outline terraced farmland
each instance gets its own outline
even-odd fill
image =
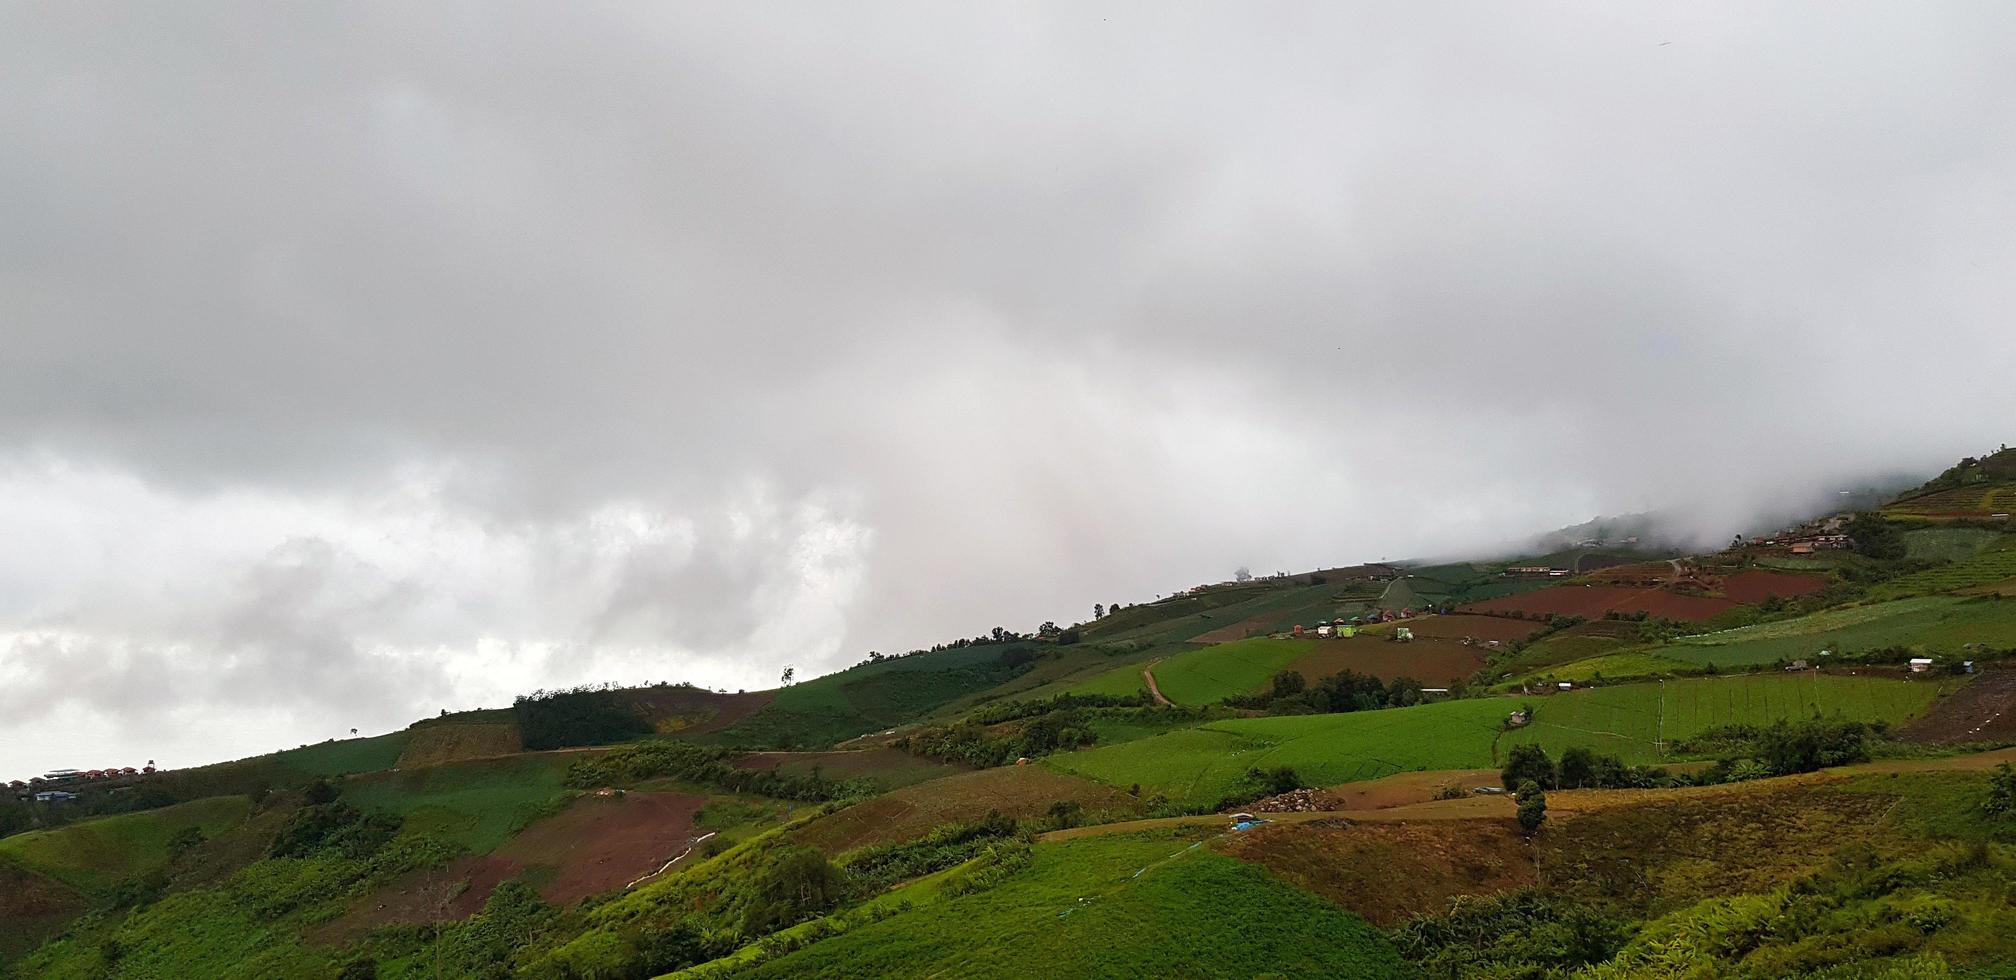
[[[1272,675],[1315,647],[1314,640],[1257,638],[1191,650],[1166,658],[1152,668],[1159,690],[1172,702],[1185,705],[1204,705],[1216,703],[1230,696],[1247,693],[1265,684]],[[1129,663],[1074,687],[1073,693],[1131,694],[1144,686],[1140,673],[1143,665]]]
[[[1762,724],[1823,714],[1858,720],[1902,723],[1958,680],[1905,681],[1867,677],[1772,674],[1691,679],[1583,690],[1544,697],[1469,699],[1396,709],[1337,714],[1228,720],[1050,758],[1049,766],[1123,788],[1138,783],[1145,794],[1160,793],[1179,803],[1210,805],[1238,785],[1247,769],[1289,765],[1311,785],[1332,785],[1413,770],[1485,768],[1498,765],[1510,745],[1536,741],[1555,753],[1580,744],[1636,762],[1657,762],[1659,740],[1672,741],[1721,724]],[[1524,703],[1536,707],[1534,725],[1501,734],[1503,719]]]
[[[1657,649],[1659,654],[1699,665],[1750,666],[1799,659],[1815,660],[1823,648],[1838,655],[1902,645],[1929,652],[1957,652],[1967,643],[1984,643],[1997,647],[2016,646],[2016,600],[1989,597],[1973,598],[1930,596],[1825,611],[1802,617],[1684,638]]]
[[[857,928],[757,968],[754,977],[843,978],[874,976],[999,977],[1022,975],[1097,977],[1310,976],[1375,979],[1406,974],[1388,941],[1362,919],[1256,868],[1165,832],[1106,836],[1036,845],[1031,866],[987,891],[929,903],[886,920]],[[1237,915],[1241,924],[1228,932],[1222,924],[1228,915]]]
[[[1936,567],[1879,585],[1869,592],[1872,599],[1884,599],[1949,592],[1996,583],[2016,578],[2016,548],[1985,551],[1971,558]]]

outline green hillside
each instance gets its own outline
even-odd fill
[[[1384,978],[1405,975],[1405,968],[1384,936],[1360,919],[1242,862],[1213,853],[1197,841],[1161,834],[1111,836],[1035,846],[1031,867],[990,890],[930,904],[846,933],[765,965],[750,976],[784,978],[845,978],[873,976],[996,977],[1142,977],[1301,976]],[[1236,918],[1238,928],[1226,929],[1228,915]]]
[[[1248,769],[1290,766],[1310,785],[1334,785],[1414,770],[1469,769],[1498,765],[1512,744],[1539,743],[1553,752],[1583,744],[1636,763],[1659,761],[1658,741],[1670,742],[1716,726],[1795,720],[1819,714],[1863,721],[1904,722],[1958,680],[1915,682],[1846,676],[1785,675],[1776,673],[1682,680],[1582,690],[1543,697],[1472,699],[1354,713],[1225,720],[1118,744],[1054,756],[1046,763],[1063,771],[1122,787],[1138,785],[1184,805],[1209,805],[1236,787]],[[1535,706],[1534,723],[1524,729],[1503,731],[1506,715],[1523,705]]]
[[[1256,689],[1315,645],[1313,640],[1254,638],[1187,651],[1162,660],[1151,668],[1161,693],[1175,704],[1206,705]],[[1072,688],[1073,693],[1130,694],[1145,685],[1141,675],[1142,665],[1128,664],[1099,675]]]
[[[135,875],[164,866],[169,860],[168,840],[191,826],[213,837],[245,821],[251,810],[251,800],[235,796],[207,799],[145,811],[102,818],[49,831],[35,831],[0,839],[0,857],[11,858],[26,867],[87,891],[101,891]]]
[[[1836,656],[1898,646],[1928,653],[1959,654],[1968,643],[2000,648],[2016,646],[2016,599],[1931,596],[1828,610],[1798,618],[1682,638],[1658,649],[1659,655],[1696,664],[1712,664],[1721,667],[1769,664],[1782,660],[1818,661],[1823,649]]]

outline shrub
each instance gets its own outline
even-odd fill
[[[1506,763],[1501,773],[1502,784],[1508,791],[1517,789],[1524,783],[1530,781],[1544,788],[1558,785],[1558,776],[1554,764],[1542,746],[1529,743],[1514,746],[1509,752]]]
[[[1517,806],[1516,817],[1521,829],[1530,834],[1537,830],[1545,820],[1546,802],[1544,792],[1536,782],[1529,780],[1520,784],[1517,795]]]

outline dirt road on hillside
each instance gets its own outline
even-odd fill
[[[1152,667],[1162,661],[1158,660],[1142,670],[1142,676],[1153,699],[1159,705],[1169,706],[1173,703],[1162,695],[1152,673]]]

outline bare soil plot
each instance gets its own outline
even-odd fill
[[[1957,691],[1934,702],[1925,713],[1899,729],[1899,736],[1908,740],[1933,743],[1956,743],[2016,740],[2016,670],[1990,670],[1983,673]]]
[[[1381,823],[1334,818],[1290,824],[1269,824],[1220,839],[1218,851],[1263,866],[1285,880],[1363,916],[1376,925],[1391,927],[1417,915],[1442,912],[1455,896],[1496,894],[1531,886],[1539,881],[1532,855],[1514,821],[1503,818],[1437,822]]]
[[[1762,602],[1772,597],[1794,598],[1820,591],[1829,584],[1825,578],[1818,576],[1756,570],[1746,570],[1728,578],[1721,584],[1721,590],[1726,597],[1739,603],[1750,604]]]
[[[1678,594],[1660,589],[1589,585],[1563,585],[1474,603],[1460,608],[1458,612],[1539,616],[1562,615],[1598,619],[1608,612],[1631,613],[1642,612],[1660,618],[1691,622],[1704,621],[1741,604],[1730,599]]]
[[[1483,665],[1488,647],[1463,645],[1458,639],[1422,638],[1409,642],[1397,642],[1378,635],[1360,635],[1352,637],[1319,640],[1314,649],[1291,662],[1285,669],[1301,673],[1307,681],[1312,682],[1348,669],[1389,681],[1397,677],[1410,677],[1430,686],[1445,686],[1470,675]]]
[[[1461,639],[1468,637],[1477,640],[1507,642],[1526,639],[1543,628],[1544,624],[1527,620],[1482,615],[1450,614],[1420,617],[1405,621],[1401,624],[1411,629],[1416,637],[1431,638]]]
[[[523,874],[534,882],[543,899],[565,906],[587,897],[620,888],[655,871],[689,847],[694,837],[694,817],[708,798],[695,794],[633,792],[622,796],[582,798],[560,814],[532,825],[489,854],[461,858],[441,868],[413,873],[359,900],[345,916],[316,933],[317,940],[344,943],[380,925],[461,919],[480,911],[498,884]]]
[[[1323,791],[1326,797],[1336,802],[1338,809],[1353,810],[1383,809],[1433,801],[1441,787],[1453,785],[1466,790],[1479,785],[1499,785],[1501,772],[1496,769],[1476,769],[1400,773],[1379,779],[1355,782],[1329,788]]]
[[[908,787],[819,818],[791,833],[797,841],[834,855],[869,844],[913,839],[945,823],[974,821],[994,810],[1015,818],[1039,816],[1060,800],[1078,803],[1087,813],[1139,814],[1142,803],[1126,793],[1098,783],[1060,773],[1040,765],[1001,767],[956,775]]]

